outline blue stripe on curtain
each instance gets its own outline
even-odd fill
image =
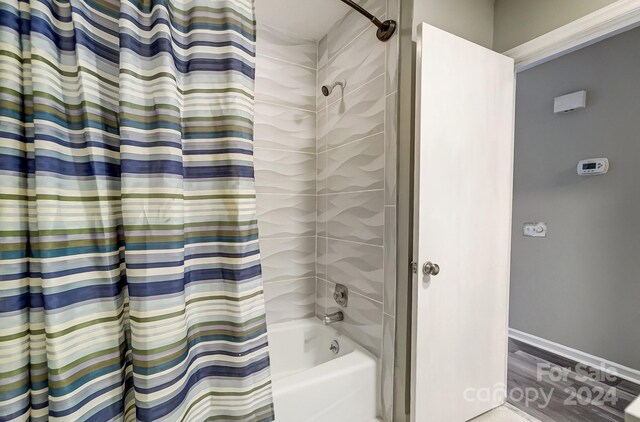
[[[76,421],[198,421],[207,420],[268,421],[274,420],[255,205],[252,130],[255,40],[253,0],[80,0],[72,2],[52,0],[2,0],[0,7],[0,66],[6,70],[0,92],[0,169],[2,176],[0,207],[0,348],[8,352],[0,369],[0,420],[46,421],[52,418]]]

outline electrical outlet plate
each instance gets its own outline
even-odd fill
[[[542,222],[524,223],[524,236],[531,237],[546,237],[547,231],[547,225]]]

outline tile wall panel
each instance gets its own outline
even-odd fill
[[[309,68],[316,69],[317,63],[319,59],[317,55],[318,51],[316,43],[311,40],[306,40],[294,35],[271,26],[267,26],[259,24],[257,34],[257,55],[260,57],[269,57],[278,59]]]
[[[256,59],[256,72],[255,91],[256,99],[262,102],[282,105],[293,108],[297,108],[311,111],[315,111],[316,95],[315,87],[317,75],[315,69],[298,66],[292,64],[275,58],[258,56]]]
[[[254,142],[256,147],[299,152],[315,153],[316,145],[315,120],[317,116],[315,112],[308,111],[256,101],[255,106],[254,117]]]
[[[359,191],[378,190],[384,189],[384,179],[385,163],[384,146],[385,140],[383,131],[381,133],[352,142],[341,147],[329,150],[327,154],[326,173],[327,193],[339,193]]]
[[[382,353],[382,345],[383,329],[382,325],[383,317],[382,304],[376,301],[360,295],[356,293],[349,293],[349,303],[347,308],[341,309],[344,313],[344,321],[335,325],[337,328],[373,354],[377,357],[381,357]],[[327,295],[327,312],[334,312],[340,309],[333,300],[332,295],[335,289],[335,284],[329,281]]]
[[[312,277],[305,279],[266,283],[264,285],[264,292],[267,311],[267,324],[273,324],[287,321],[297,319],[309,318],[314,316],[315,312],[316,279]]]
[[[335,325],[337,329],[349,336],[381,359],[380,417],[392,421],[394,348],[395,338],[396,205],[397,119],[396,103],[398,56],[398,36],[384,43],[377,40],[374,27],[355,12],[350,12],[335,24],[318,45],[318,91],[316,95],[317,128],[316,147],[318,153],[316,189],[317,195],[317,236],[316,267],[318,308],[331,312],[339,308],[331,296],[336,282],[346,285],[350,292],[349,305],[343,309],[345,320]],[[399,19],[399,0],[362,0],[361,4],[377,16]],[[337,89],[327,98],[319,94],[319,86],[343,79],[346,83],[345,90]]]
[[[363,18],[357,11],[352,10],[336,23],[328,33],[327,40],[327,56],[329,60],[333,57],[340,51],[348,46],[357,37],[364,32],[368,33],[370,38],[375,42],[379,42],[375,37],[375,28],[368,20]],[[361,0],[357,3],[383,21],[386,14],[386,0]]]
[[[385,55],[386,43],[379,42],[371,43],[370,38],[367,33],[367,36],[357,37],[348,47],[337,54],[328,64],[328,81],[330,82],[342,80],[346,81],[344,94],[347,95],[356,90],[364,84],[384,74],[386,69]],[[332,98],[337,99],[338,95]]]
[[[327,148],[333,148],[384,131],[385,85],[384,76],[379,76],[353,92],[330,103],[327,109]],[[331,95],[340,95],[339,89]]]
[[[257,198],[257,208],[259,235],[261,239],[276,238],[289,238],[315,236],[316,230],[316,198],[312,195],[284,195],[262,194],[258,191]]]
[[[379,190],[332,194],[327,196],[327,227],[328,237],[380,246],[383,246],[384,216],[384,190]]]
[[[382,388],[381,395],[381,399],[382,415],[387,422],[393,421],[393,391],[394,369],[395,339],[395,318],[385,313],[383,317],[382,364],[381,365],[381,384]]]
[[[264,238],[260,239],[263,277],[265,283],[306,278],[315,277],[316,269],[315,253],[316,247],[316,236],[310,236],[308,237],[284,238]]]
[[[276,150],[256,147],[254,149],[256,188],[259,193],[286,194],[297,194],[316,195],[316,154],[312,153]]]
[[[328,239],[328,243],[326,259],[327,263],[327,278],[333,282],[346,285],[350,290],[377,301],[383,302],[383,247],[332,239]]]
[[[395,256],[396,136],[396,103],[398,36],[384,44],[376,39],[374,26],[352,10],[336,23],[326,36],[317,42],[304,40],[273,28],[259,26],[256,84],[255,156],[258,197],[258,213],[268,318],[269,324],[338,310],[332,296],[336,283],[346,284],[350,290],[350,304],[343,310],[346,319],[334,326],[381,359],[380,415],[390,422],[392,413],[395,324]],[[362,0],[362,5],[380,18],[398,16],[399,0]],[[345,79],[346,89],[336,88],[328,98],[321,94],[320,86]]]
[[[267,318],[269,324],[295,319],[312,317],[315,313],[316,300],[316,123],[317,43],[284,33],[276,28],[258,25],[257,41],[254,153],[258,218]]]

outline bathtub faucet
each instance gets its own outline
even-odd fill
[[[343,321],[344,317],[344,315],[342,311],[338,311],[330,314],[318,315],[318,316],[324,324],[324,325],[328,325],[336,322]]]

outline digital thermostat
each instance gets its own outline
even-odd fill
[[[594,158],[592,159],[581,160],[578,164],[577,169],[578,175],[582,176],[586,176],[606,174],[609,169],[609,160],[606,158]]]

